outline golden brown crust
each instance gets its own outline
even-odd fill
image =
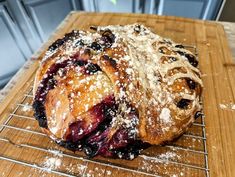
[[[202,82],[200,76],[200,72],[197,67],[197,60],[194,54],[171,41],[158,36],[142,25],[117,26],[99,27],[97,33],[83,32],[73,40],[65,43],[49,55],[45,57],[36,75],[34,89],[35,95],[39,85],[49,68],[58,61],[62,61],[72,57],[77,54],[81,60],[90,62],[99,65],[101,72],[93,77],[86,87],[82,88],[81,81],[85,75],[76,76],[76,70],[70,69],[66,74],[66,79],[57,78],[57,88],[52,90],[47,94],[45,106],[46,108],[46,114],[49,126],[43,130],[53,138],[63,139],[69,126],[75,121],[85,117],[86,119],[90,116],[79,116],[85,114],[89,114],[88,109],[98,103],[105,97],[110,94],[114,94],[116,100],[120,105],[120,109],[125,112],[125,104],[128,103],[138,111],[139,118],[138,133],[138,137],[143,141],[152,144],[162,144],[163,142],[170,141],[184,132],[194,120],[194,116],[196,112],[201,110],[200,100],[202,89]],[[104,48],[104,51],[97,51],[86,47],[101,37],[100,34],[108,28],[116,36],[115,41],[111,47]],[[100,77],[100,83],[105,84],[108,89],[107,93],[102,91],[106,87],[95,88],[95,92],[100,93],[101,97],[96,99],[94,93],[88,91],[92,84],[94,85],[96,77]],[[79,97],[72,99],[68,96],[76,90],[87,96],[85,97]],[[82,39],[88,41],[87,45],[79,47],[73,44]],[[52,111],[58,101],[63,103],[59,110],[53,115]],[[53,133],[50,123],[53,120],[58,128]],[[62,89],[66,89],[62,96],[57,96]],[[89,105],[87,110],[78,104]],[[67,112],[66,117],[62,123],[61,117]],[[117,126],[119,120],[113,122],[113,127]],[[73,79],[72,86],[68,84]],[[94,102],[89,100],[94,97]],[[71,108],[72,104],[76,108]],[[73,100],[76,104],[70,102]],[[49,119],[54,116],[55,119]],[[139,30],[135,30],[137,26]],[[82,98],[83,102],[79,102]]]

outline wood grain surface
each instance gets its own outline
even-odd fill
[[[222,25],[211,22],[181,18],[151,15],[99,13],[71,12],[51,37],[33,57],[32,61],[27,66],[27,72],[22,72],[17,82],[12,90],[6,97],[0,106],[0,176],[154,176],[158,175],[163,176],[205,176],[209,173],[210,176],[235,176],[235,134],[233,130],[235,126],[235,111],[232,107],[235,103],[235,68],[225,34]],[[201,126],[203,122],[202,118],[198,119],[196,124],[192,125],[186,134],[173,142],[165,146],[154,146],[144,151],[142,155],[131,161],[98,157],[91,159],[85,158],[82,152],[72,152],[57,145],[48,138],[42,133],[33,117],[33,113],[30,106],[32,102],[32,83],[42,55],[48,46],[56,39],[61,37],[66,33],[74,29],[79,29],[88,30],[90,25],[130,24],[135,22],[142,23],[149,27],[158,34],[183,44],[196,46],[198,50],[201,70],[203,74],[204,89],[203,96],[206,129]],[[204,137],[203,130],[206,130],[206,138]],[[205,152],[205,143],[208,151],[209,152]],[[209,167],[206,166],[208,160]]]

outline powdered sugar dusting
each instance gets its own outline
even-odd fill
[[[160,114],[160,120],[164,123],[166,124],[171,122],[171,118],[170,111],[168,108],[163,108]]]

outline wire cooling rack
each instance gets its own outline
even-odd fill
[[[32,104],[33,99],[32,90],[33,81],[31,81],[31,85],[23,95],[21,100],[15,105],[13,110],[8,116],[5,121],[0,127],[0,161],[9,162],[9,166],[6,168],[7,172],[0,172],[0,176],[6,174],[20,174],[23,176],[29,176],[33,174],[37,176],[107,176],[172,176],[204,176],[209,177],[208,154],[206,144],[206,138],[205,117],[203,116],[197,119],[185,134],[173,142],[170,143],[163,146],[153,146],[143,151],[144,152],[135,159],[131,161],[116,159],[110,159],[101,157],[97,157],[92,159],[87,158],[82,152],[72,152],[59,146],[48,138],[45,134],[41,132],[35,118],[33,117]],[[197,49],[193,46],[184,46],[187,48],[197,55]]]

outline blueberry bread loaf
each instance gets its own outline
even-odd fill
[[[53,43],[43,57],[41,64],[36,74],[34,86],[34,101],[33,105],[35,116],[43,130],[47,135],[61,145],[73,150],[82,150],[90,157],[97,155],[130,159],[138,155],[141,150],[151,145],[158,145],[170,141],[184,133],[201,111],[201,104],[202,82],[197,59],[194,54],[187,50],[183,46],[172,41],[161,37],[142,25],[135,24],[131,25],[118,26],[91,27],[92,32],[86,31],[73,31]]]

